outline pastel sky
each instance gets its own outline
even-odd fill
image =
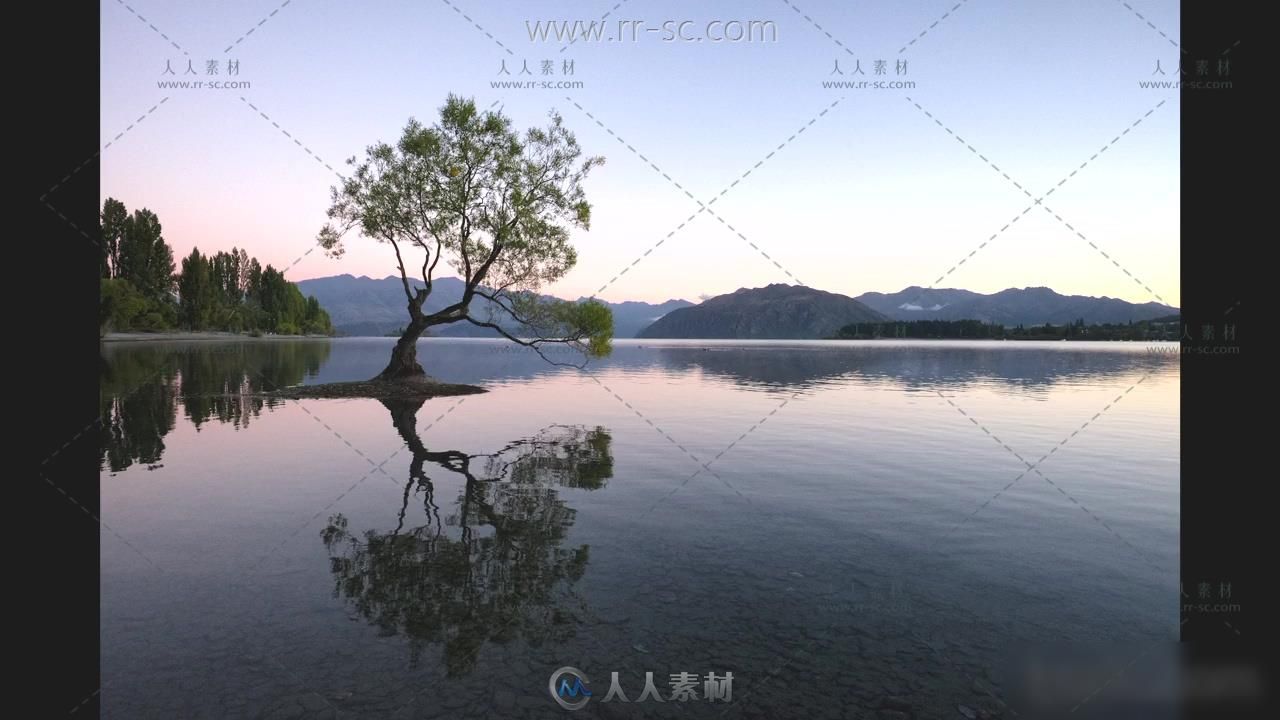
[[[787,281],[851,295],[918,285],[992,291],[1043,284],[1060,292],[1179,304],[1179,91],[1138,87],[1140,82],[1176,75],[1178,30],[1179,6],[1168,0],[1133,0],[1132,11],[1114,0],[969,0],[847,2],[843,0],[543,1],[421,0],[356,3],[325,0],[228,0],[218,3],[102,0],[102,194],[157,212],[176,254],[241,247],[296,280],[345,273],[383,277],[396,271],[389,248],[354,237],[341,261],[311,251],[342,163],[375,141],[396,139],[410,115],[430,122],[450,91],[503,110],[521,127],[543,122],[550,108],[560,111],[587,151],[608,159],[587,181],[595,218],[589,232],[575,232],[580,264],[548,291],[561,296],[662,301]],[[772,21],[776,42],[665,42],[662,32],[640,32],[634,42],[530,41],[526,20],[596,20],[612,9],[607,32],[617,33],[616,20],[642,20],[646,29],[687,20],[686,36],[699,37],[710,21]],[[829,88],[824,80],[914,81],[910,89]],[[579,88],[497,88],[494,81],[580,81]],[[237,89],[159,87],[174,80],[249,82]],[[874,76],[877,60],[886,60],[887,75]],[[227,61],[238,62],[239,75],[227,77]],[[205,74],[212,59],[220,75]]]

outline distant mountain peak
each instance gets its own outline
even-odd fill
[[[701,304],[674,310],[641,331],[638,337],[647,338],[763,339],[815,339],[833,336],[844,325],[859,322],[883,322],[889,319],[853,298],[800,285],[776,283],[758,288],[741,288],[733,292],[707,299]]]
[[[984,294],[958,289],[926,289],[912,286],[896,293],[867,292],[857,298],[868,306],[897,320],[976,320],[1007,325],[1069,324],[1082,319],[1089,324],[1136,322],[1178,313],[1177,308],[1153,302],[1133,303],[1114,298],[1064,295],[1046,286],[1011,287],[991,294]]]

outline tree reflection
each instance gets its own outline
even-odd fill
[[[558,488],[601,489],[612,475],[611,437],[604,428],[554,426],[488,454],[427,450],[416,432],[416,414],[423,401],[381,401],[390,410],[393,423],[413,455],[397,525],[391,532],[370,531],[355,536],[342,513],[331,517],[321,536],[329,552],[336,597],[343,597],[365,619],[387,633],[400,633],[409,639],[411,664],[416,664],[427,645],[441,644],[445,668],[451,677],[469,672],[484,642],[504,643],[518,637],[533,645],[570,637],[584,608],[571,589],[588,564],[589,546],[562,547],[576,514],[559,496]],[[443,516],[436,497],[437,487],[429,473],[442,471],[462,485]],[[420,498],[427,522],[417,527],[404,527],[412,498]]]
[[[100,391],[100,467],[117,473],[136,463],[151,464],[159,462],[164,450],[164,437],[175,428],[179,402],[188,420],[198,428],[211,419],[243,428],[264,409],[281,402],[264,398],[257,393],[297,384],[316,374],[330,354],[329,342],[264,341],[233,344],[149,344],[125,349],[105,348],[101,360]]]

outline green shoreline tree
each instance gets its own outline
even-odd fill
[[[100,331],[163,330],[178,327],[193,331],[210,330],[271,332],[281,334],[334,334],[330,318],[314,297],[304,297],[299,289],[272,266],[263,267],[242,248],[206,256],[196,249],[181,261],[181,272],[175,273],[173,252],[163,238],[158,217],[148,209],[136,210],[131,216],[121,201],[107,197],[101,215],[103,254],[101,266]]]
[[[590,209],[581,184],[591,169],[604,161],[599,157],[584,158],[575,137],[553,111],[548,126],[517,133],[508,118],[498,112],[477,110],[474,101],[449,95],[436,124],[428,128],[411,118],[396,145],[381,143],[368,147],[364,161],[348,160],[355,171],[331,192],[330,222],[318,233],[318,242],[333,258],[343,255],[343,236],[352,230],[393,248],[406,299],[408,322],[393,349],[387,366],[374,381],[430,381],[417,359],[417,340],[432,326],[463,322],[490,328],[511,341],[538,351],[547,343],[567,344],[581,351],[585,358],[607,355],[613,330],[611,310],[599,302],[544,301],[537,296],[538,288],[563,277],[576,263],[577,253],[568,241],[571,227],[589,228]],[[465,283],[462,298],[432,313],[424,310],[438,263],[444,256]],[[404,251],[413,249],[424,256],[419,273],[424,286],[416,290],[410,283]],[[477,297],[487,301],[490,317],[474,317],[470,305]]]

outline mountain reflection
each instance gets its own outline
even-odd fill
[[[904,389],[929,389],[945,383],[952,390],[981,382],[1018,391],[1029,388],[1044,388],[1129,373],[1146,373],[1177,362],[1175,355],[1135,352],[1131,343],[1114,351],[1101,351],[1094,345],[1076,350],[1067,343],[1054,343],[1052,347],[1022,345],[1015,341],[992,341],[982,346],[945,343],[934,345],[912,344],[907,352],[891,343],[797,347],[757,345],[750,347],[657,347],[664,368],[683,373],[696,371],[720,377],[747,388],[780,388],[801,389],[853,382],[864,384],[885,383]]]
[[[320,535],[329,553],[336,594],[385,634],[399,634],[408,638],[411,664],[416,664],[426,646],[440,644],[449,676],[468,673],[485,642],[504,643],[519,638],[532,645],[569,638],[586,608],[571,590],[588,564],[589,546],[562,547],[576,514],[559,496],[558,488],[600,490],[612,475],[611,435],[604,429],[556,425],[487,454],[469,454],[454,450],[427,450],[416,432],[416,414],[424,401],[382,401],[390,412],[393,424],[413,455],[395,530],[353,533],[344,514],[334,514]],[[426,524],[405,528],[410,501],[422,503]],[[450,499],[437,498],[437,480],[461,485]]]
[[[117,473],[136,463],[149,465],[159,462],[164,449],[164,437],[174,429],[180,404],[188,421],[198,428],[212,419],[244,428],[265,408],[279,403],[254,393],[297,384],[315,375],[330,356],[329,342],[288,342],[262,341],[254,343],[223,343],[191,344],[147,343],[134,347],[105,346],[101,360],[100,387],[100,467]]]
[[[826,387],[877,385],[906,390],[961,389],[980,384],[1001,392],[1041,399],[1056,386],[1086,383],[1121,375],[1142,375],[1178,364],[1177,354],[1145,352],[1138,343],[1023,343],[1015,341],[914,343],[879,341],[866,343],[757,344],[618,344],[609,358],[593,362],[594,369],[701,377],[747,390],[817,391]],[[377,339],[330,341],[265,340],[183,343],[154,342],[106,343],[102,354],[100,404],[100,468],[113,472],[161,462],[167,436],[177,426],[179,409],[197,429],[211,420],[243,427],[279,402],[258,393],[306,382],[332,382],[373,376],[385,361],[385,343]],[[510,344],[464,341],[429,341],[433,369],[451,381],[482,384],[497,380],[511,381],[577,372],[551,365],[537,355]]]

